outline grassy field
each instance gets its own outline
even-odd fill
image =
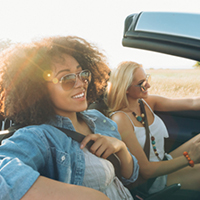
[[[161,95],[163,96],[176,98],[177,97],[189,97],[200,96],[200,69],[189,69],[181,70],[161,69],[150,69],[145,72],[151,74],[151,87],[149,91],[150,94],[154,94]]]

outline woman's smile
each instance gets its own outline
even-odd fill
[[[78,93],[72,96],[73,99],[80,100],[85,100],[86,99],[86,95],[84,90],[83,92]]]

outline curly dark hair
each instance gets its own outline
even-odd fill
[[[106,86],[110,70],[107,64],[105,55],[101,52],[100,52],[96,46],[79,37],[73,36],[61,37],[55,37],[45,38],[41,40],[27,44],[18,44],[13,48],[9,49],[1,54],[0,60],[1,78],[0,83],[1,103],[0,108],[4,116],[12,120],[17,124],[29,125],[46,123],[51,118],[55,116],[55,112],[47,88],[44,77],[47,71],[52,69],[52,63],[64,53],[70,55],[76,59],[83,69],[89,69],[92,74],[92,79],[90,85],[89,83],[87,98],[89,104],[93,102],[102,95]]]

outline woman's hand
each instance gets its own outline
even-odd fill
[[[200,163],[200,134],[198,134],[193,140],[191,143],[189,152],[188,153],[190,157],[194,162],[195,163]]]
[[[81,148],[82,149],[86,146],[89,141],[94,141],[94,144],[90,147],[90,151],[97,156],[105,159],[109,156],[114,153],[117,155],[121,162],[121,173],[124,178],[130,178],[133,172],[133,160],[131,155],[127,149],[127,148],[124,142],[113,137],[105,136],[103,136],[99,134],[90,134],[85,137],[81,143],[80,149]]]
[[[109,156],[114,153],[117,153],[124,149],[124,151],[126,147],[124,143],[124,142],[113,137],[105,136],[103,136],[99,134],[90,134],[86,136],[81,143],[81,144],[80,148],[82,149],[86,146],[88,142],[92,140],[94,143],[90,148],[90,152],[91,152],[96,155],[96,156],[101,157],[105,159]]]

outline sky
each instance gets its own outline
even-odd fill
[[[200,0],[0,0],[0,39],[9,39],[15,42],[27,42],[42,37],[60,35],[75,35],[83,38],[95,44],[104,51],[107,56],[111,68],[116,67],[120,62],[128,60],[137,62],[143,65],[145,69],[152,68],[169,68],[178,69],[191,68],[196,62],[191,60],[148,51],[125,47],[122,46],[122,42],[124,23],[125,19],[129,14],[138,13],[142,11],[160,11],[185,12],[200,13]]]

